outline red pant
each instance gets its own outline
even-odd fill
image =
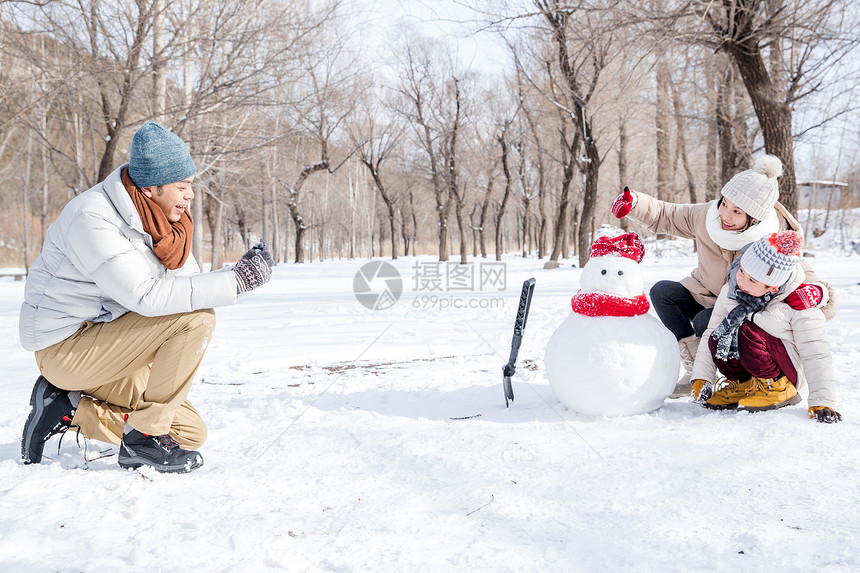
[[[797,380],[797,372],[781,340],[769,334],[753,323],[746,321],[739,327],[738,344],[739,358],[726,360],[716,358],[717,341],[709,336],[709,348],[718,369],[729,379],[737,381],[745,381],[752,377],[777,379],[783,374],[795,385]]]

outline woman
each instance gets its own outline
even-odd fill
[[[766,155],[756,159],[752,168],[737,174],[722,188],[720,197],[707,203],[695,204],[676,204],[658,200],[643,193],[626,190],[615,201],[611,210],[618,219],[626,216],[654,232],[694,239],[698,260],[697,267],[681,281],[661,280],[651,288],[650,295],[656,312],[663,323],[677,338],[685,372],[671,397],[681,397],[690,393],[690,375],[700,337],[706,328],[718,295],[727,278],[729,267],[743,247],[777,231],[790,230],[802,233],[799,222],[779,203],[778,177],[782,175],[782,164],[778,157]],[[827,283],[818,279],[804,260],[803,267],[810,287],[808,305],[821,307],[828,321],[836,312],[835,294]]]

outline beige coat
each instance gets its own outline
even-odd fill
[[[636,191],[637,201],[628,216],[633,220],[656,233],[664,233],[694,239],[698,258],[698,264],[688,277],[683,278],[680,282],[693,296],[695,300],[705,308],[713,307],[722,286],[726,284],[729,266],[741,251],[729,251],[718,246],[707,232],[706,217],[711,203],[679,204],[665,202]],[[819,279],[805,260],[801,262],[806,276],[807,283],[816,284],[824,290],[824,297],[819,306],[828,320],[835,315],[837,308],[836,296],[829,284]],[[779,202],[775,206],[779,220],[780,230],[794,230],[802,233],[800,224]]]
[[[762,310],[753,314],[749,319],[766,332],[782,341],[798,374],[796,386],[799,391],[808,386],[808,406],[824,406],[836,409],[837,401],[831,351],[827,334],[824,313],[818,308],[795,310],[782,301],[801,284],[809,281],[802,269],[797,268],[789,280],[783,293],[775,298]],[[714,330],[737,304],[735,300],[728,298],[729,285],[723,285],[706,330],[702,337],[696,357],[691,378],[714,381],[716,373],[716,367],[708,345],[710,336]]]

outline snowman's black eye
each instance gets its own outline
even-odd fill
[[[624,274],[622,270],[619,270],[617,274],[620,276],[622,276]]]
[[[601,272],[602,275],[606,275],[607,274],[607,270],[605,269],[604,268]]]

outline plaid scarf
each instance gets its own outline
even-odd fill
[[[712,334],[712,338],[717,341],[716,359],[724,360],[739,359],[738,342],[739,326],[753,314],[763,309],[775,295],[769,291],[761,297],[755,297],[737,289],[734,294],[738,305],[729,312]]]

